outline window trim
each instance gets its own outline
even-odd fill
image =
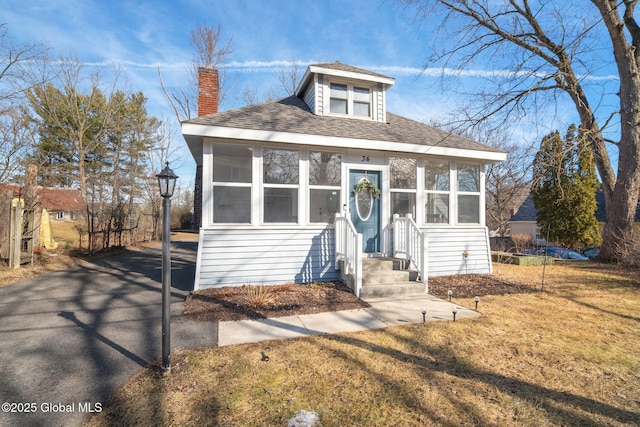
[[[328,224],[334,224],[334,218],[327,222],[322,222],[312,221],[311,216],[311,194],[312,190],[333,190],[338,191],[339,197],[339,208],[342,203],[343,197],[342,184],[344,176],[345,158],[345,153],[340,150],[330,150],[326,148],[318,147],[311,147],[306,150],[305,157],[307,164],[307,175],[305,178],[306,186],[305,190],[307,197],[305,204],[305,219],[307,224],[315,225]],[[311,184],[311,154],[315,152],[333,154],[340,154],[340,179],[338,185],[315,184]]]
[[[327,115],[339,117],[346,117],[364,120],[373,120],[375,116],[375,104],[374,99],[376,92],[376,87],[370,84],[357,82],[357,83],[339,80],[331,80],[326,82],[326,89],[329,96],[326,97],[327,101],[324,110]],[[331,99],[345,99],[331,96],[331,86],[335,84],[335,85],[347,86],[347,114],[339,113],[331,111]],[[355,88],[362,89],[367,89],[369,92],[369,100],[368,104],[369,108],[369,115],[367,116],[358,115],[354,114],[354,104],[358,103],[364,105],[364,101],[355,100],[354,91]]]
[[[454,162],[450,159],[425,158],[423,164],[423,169],[424,171],[422,179],[423,199],[424,212],[422,216],[422,220],[426,226],[449,226],[453,224],[454,213],[455,207],[452,201],[454,191],[452,190],[453,172],[453,166]],[[448,190],[435,190],[427,189],[426,184],[428,166],[430,162],[435,163],[444,163],[448,164]],[[426,203],[427,204],[430,194],[439,195],[447,195],[448,203],[447,222],[431,222],[427,220],[428,211]]]
[[[259,224],[262,226],[285,225],[291,226],[294,225],[298,226],[303,224],[303,212],[301,209],[302,196],[301,191],[302,185],[301,183],[304,178],[304,171],[302,163],[305,156],[303,147],[298,146],[285,148],[271,145],[263,145],[260,150],[260,164],[259,175],[260,189],[259,202],[260,217]],[[298,175],[297,184],[289,184],[265,183],[265,169],[264,162],[265,156],[264,154],[266,150],[285,151],[295,151],[298,155]],[[289,222],[270,222],[265,220],[265,212],[266,214],[265,203],[266,199],[264,191],[268,188],[296,189],[297,196],[296,211],[296,220]]]
[[[413,194],[413,212],[410,212],[414,218],[417,218],[418,210],[418,195],[420,162],[418,157],[405,156],[399,155],[390,155],[387,160],[389,167],[389,208],[392,216],[394,215],[393,208],[393,193],[398,194],[402,193],[409,194]],[[404,159],[413,160],[415,186],[412,188],[399,188],[393,187],[393,172],[392,163],[394,159]]]
[[[211,185],[210,210],[210,226],[233,225],[240,225],[244,226],[253,224],[254,205],[253,202],[254,192],[253,181],[255,173],[255,166],[254,161],[256,148],[254,144],[241,144],[226,142],[218,142],[211,144],[211,152],[210,181]],[[215,147],[227,146],[240,147],[250,149],[251,155],[250,165],[251,167],[251,180],[248,182],[222,181],[214,181],[215,155],[214,156]],[[215,215],[216,208],[215,204],[215,187],[246,188],[250,188],[249,202],[250,210],[248,222],[215,222]]]
[[[483,175],[484,164],[480,162],[466,161],[464,160],[456,162],[455,169],[455,201],[456,207],[455,220],[455,224],[463,226],[471,225],[471,226],[483,224],[484,220],[483,217],[484,207],[482,194],[484,186]],[[477,196],[478,200],[478,222],[460,222],[460,196]],[[460,169],[465,166],[468,167],[478,167],[478,172],[477,181],[478,187],[478,191],[460,191],[459,173]]]

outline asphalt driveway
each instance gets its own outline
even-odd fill
[[[130,251],[80,267],[45,275],[0,288],[0,402],[3,406],[0,415],[0,426],[79,425],[104,404],[107,397],[133,374],[161,355],[161,248]],[[172,301],[171,350],[217,345],[217,324],[202,323],[185,320],[180,315],[183,301],[193,283],[197,241],[172,241]]]

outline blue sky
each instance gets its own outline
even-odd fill
[[[272,86],[278,86],[277,75],[283,64],[299,62],[303,69],[308,63],[338,61],[383,73],[397,79],[388,96],[388,109],[394,113],[425,122],[440,119],[457,101],[454,95],[444,93],[439,89],[438,72],[419,74],[429,54],[429,36],[434,27],[428,23],[419,28],[412,23],[412,11],[401,10],[392,0],[190,0],[178,1],[108,0],[22,1],[0,0],[1,22],[7,24],[9,33],[18,41],[38,41],[60,50],[75,52],[80,60],[88,64],[99,64],[108,71],[117,63],[122,69],[129,89],[142,91],[148,97],[148,109],[151,114],[176,122],[162,93],[157,73],[159,66],[168,87],[183,87],[193,52],[189,42],[190,33],[197,23],[211,26],[221,24],[224,39],[233,39],[229,73],[237,73],[239,86],[249,85],[264,93]],[[178,131],[174,138],[183,147],[185,163],[176,172],[187,180],[191,179],[194,164]],[[461,83],[467,85],[479,84],[475,75],[493,69],[479,64]],[[523,138],[533,138],[532,133],[522,130]]]

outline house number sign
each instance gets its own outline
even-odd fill
[[[370,162],[370,157],[368,156],[363,155],[362,158],[362,162],[368,162],[366,163]]]

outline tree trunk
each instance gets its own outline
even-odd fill
[[[633,243],[633,228],[638,200],[640,193],[640,127],[640,82],[638,50],[640,42],[640,31],[633,16],[635,4],[625,3],[622,20],[618,8],[623,6],[614,0],[592,0],[599,10],[612,42],[614,56],[620,79],[620,134],[617,177],[614,181],[603,177],[607,219],[605,223],[603,241],[600,257],[605,260],[619,260],[629,251],[629,245]],[[627,34],[631,34],[631,44],[627,38]]]

